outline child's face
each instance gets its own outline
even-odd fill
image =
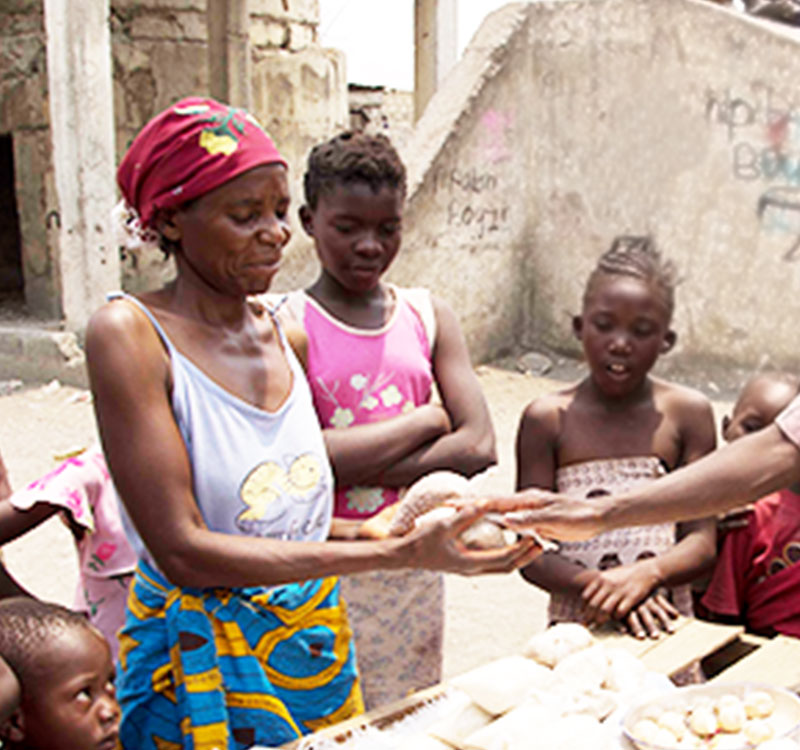
[[[314,210],[304,205],[300,214],[305,230],[314,240],[324,274],[348,292],[365,292],[376,288],[382,275],[390,266],[400,248],[402,212],[404,197],[399,189],[383,185],[376,194],[366,182],[337,185],[330,193],[322,193]]]
[[[23,696],[22,705],[23,739],[18,745],[29,749],[68,750],[112,750],[116,747],[121,709],[116,700],[113,682],[114,670],[108,645],[100,635],[87,628],[72,628],[47,645],[46,662],[36,688]]]
[[[768,426],[796,395],[796,389],[788,383],[763,377],[753,379],[746,384],[734,406],[732,417],[724,416],[722,423],[723,436],[726,441],[731,442]]]
[[[605,396],[616,398],[630,395],[642,384],[659,355],[669,350],[675,342],[675,334],[669,328],[669,313],[666,302],[658,287],[647,281],[627,276],[602,276],[594,281],[585,299],[582,315],[575,318],[573,324],[576,335],[581,341],[594,383]]]

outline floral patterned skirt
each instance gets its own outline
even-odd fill
[[[357,663],[365,705],[368,710],[402,698],[415,691],[438,683],[441,679],[444,615],[444,580],[441,573],[422,570],[403,570],[399,571],[374,571],[340,578],[341,592],[347,607],[348,618],[354,631]]]

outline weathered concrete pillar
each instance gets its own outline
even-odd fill
[[[456,62],[457,56],[457,0],[415,0],[415,92],[414,101],[415,119],[419,119],[442,80]]]
[[[57,256],[56,261],[60,274],[63,312],[66,327],[71,330],[83,329],[90,315],[104,300],[106,292],[119,286],[120,276],[118,252],[110,230],[110,212],[115,202],[113,103],[108,0],[44,0],[50,120],[56,193],[58,200]]]
[[[250,17],[248,0],[207,0],[209,70],[210,76],[210,92],[213,97],[235,106],[250,109],[251,105],[251,57],[249,37],[249,27]]]

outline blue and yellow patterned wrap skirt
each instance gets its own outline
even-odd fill
[[[276,746],[363,712],[363,703],[356,670],[352,636],[336,577],[270,588],[220,589],[182,589],[174,587],[158,572],[141,560],[130,591],[125,624],[120,635],[118,697],[123,711],[120,738],[123,750],[237,750],[255,745]]]

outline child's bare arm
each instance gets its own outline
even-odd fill
[[[431,471],[445,469],[471,476],[496,463],[495,437],[487,404],[474,371],[463,335],[454,312],[447,304],[436,298],[432,300],[436,317],[437,333],[433,356],[434,375],[442,403],[448,414],[452,428],[396,463],[383,474],[383,483],[389,486],[405,486]]]
[[[552,490],[555,484],[556,458],[556,443],[559,430],[558,423],[558,406],[551,398],[543,397],[529,404],[522,415],[518,429],[516,442],[517,490],[534,487]],[[588,570],[568,560],[556,552],[547,552],[520,571],[524,579],[548,591],[578,594],[596,575],[598,571]]]
[[[703,518],[678,524],[678,542],[672,549],[652,560],[652,564],[663,585],[675,585],[690,582],[703,573],[712,565],[716,555],[716,523],[714,517]],[[678,403],[678,412],[683,440],[682,458],[676,468],[693,462],[712,452],[716,447],[716,432],[711,404],[705,396],[695,392],[688,392]]]
[[[38,502],[28,510],[21,510],[17,508],[7,499],[2,499],[0,503],[0,545],[5,544],[17,538],[38,525],[59,511],[58,506],[45,502]]]
[[[688,390],[681,394],[681,398],[676,398],[676,416],[679,426],[682,444],[681,456],[675,468],[689,464],[712,452],[716,447],[716,432],[713,412],[711,404],[705,396],[697,392]]]
[[[337,481],[342,484],[385,483],[382,476],[384,471],[422,446],[450,430],[450,422],[446,412],[440,406],[426,405],[405,414],[378,422],[353,426],[347,429],[328,428],[323,430],[327,450]],[[293,351],[306,371],[308,367],[308,337],[302,325],[286,305],[279,309],[278,317]],[[355,538],[355,525],[334,527],[331,533],[331,538]]]
[[[705,571],[714,559],[715,551],[715,527],[713,521],[704,520],[693,523],[697,526],[671,549],[660,555],[638,561],[632,564],[601,571],[585,585],[581,593],[584,600],[587,621],[601,624],[609,619],[624,620],[649,597],[654,597],[661,588],[689,582]],[[670,629],[662,627],[667,622],[664,618],[656,618],[651,621],[659,630]],[[646,627],[648,635],[654,635],[652,627]]]
[[[10,542],[41,523],[46,519],[58,511],[57,507],[47,503],[38,503],[29,510],[23,511],[16,509],[6,497],[0,501],[0,545]],[[0,599],[15,596],[32,596],[30,592],[20,586],[16,580],[9,574],[4,565],[0,564]]]
[[[423,445],[428,443],[451,429],[447,412],[439,405],[423,405],[405,414],[369,424],[358,425],[345,429],[328,428],[322,431],[337,482],[341,484],[379,484],[393,486],[391,482],[384,480],[383,473]]]

